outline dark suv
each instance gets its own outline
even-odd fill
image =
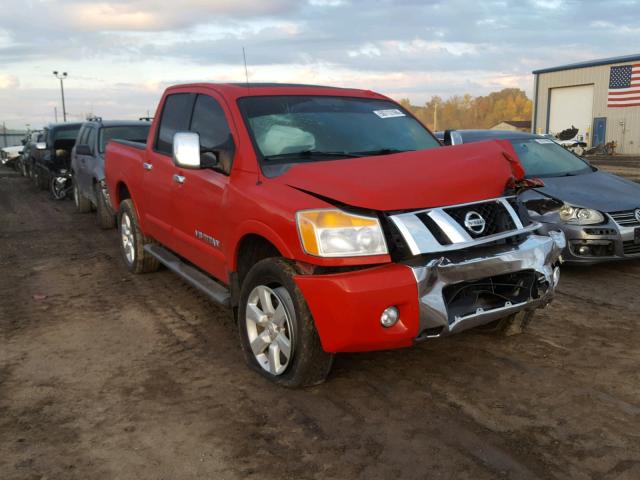
[[[82,124],[77,142],[71,153],[71,167],[73,174],[74,190],[74,201],[79,212],[90,212],[94,206],[97,213],[97,222],[99,226],[106,229],[115,227],[114,213],[111,208],[107,190],[104,180],[104,153],[107,142],[114,139],[145,142],[151,123],[144,121],[104,121],[100,118],[93,118]]]
[[[31,175],[36,186],[44,190],[48,189],[51,179],[58,171],[69,168],[71,152],[82,123],[63,123],[61,124],[51,124],[44,128],[41,136],[36,144],[35,149],[31,149],[30,153],[31,157],[30,162]]]

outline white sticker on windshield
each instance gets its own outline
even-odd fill
[[[372,113],[374,113],[379,117],[384,119],[385,118],[403,117],[406,116],[403,112],[398,109],[386,109],[384,110],[376,110]]]
[[[542,144],[552,144],[554,143],[553,140],[547,139],[535,139],[536,142]]]

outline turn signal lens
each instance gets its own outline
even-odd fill
[[[324,209],[320,210],[310,210],[298,212],[296,220],[303,248],[307,254],[323,257],[341,257],[379,255],[388,253],[382,229],[378,219],[374,217],[368,217],[350,214],[336,209]]]

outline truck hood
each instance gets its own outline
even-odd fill
[[[350,206],[382,211],[406,210],[458,204],[483,200],[503,195],[508,181],[514,174],[513,165],[505,156],[505,150],[498,140],[387,155],[300,164],[296,164],[275,180],[291,187]]]
[[[545,187],[535,189],[543,194],[576,206],[595,209],[607,213],[640,208],[640,185],[612,174],[596,171],[596,172],[572,176],[544,178]]]

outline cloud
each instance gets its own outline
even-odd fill
[[[14,89],[19,87],[19,78],[13,75],[4,74],[0,74],[0,90]]]
[[[113,1],[99,1],[75,0],[66,4],[63,9],[64,17],[71,26],[80,30],[139,31],[158,31],[185,28],[220,18],[255,18],[278,15],[295,8],[297,3],[293,0],[262,0],[258,2],[251,0],[182,0],[178,6],[174,0],[133,0],[125,2]]]
[[[246,49],[251,80],[323,83],[366,88],[409,98],[419,104],[435,94],[443,96],[466,93],[478,95],[506,86],[517,86],[531,93],[532,70],[576,61],[632,53],[640,30],[640,3],[636,0],[610,0],[604,9],[601,1],[549,0],[446,0],[186,0],[178,4],[173,0],[3,0],[0,22],[0,72],[3,112],[20,119],[27,112],[49,118],[49,110],[38,113],[43,105],[56,102],[59,95],[51,70],[69,70],[68,90],[72,109],[82,112],[93,104],[108,105],[115,101],[113,110],[102,115],[118,114],[117,106],[137,111],[153,107],[167,82],[243,80],[242,47]],[[576,22],[576,11],[591,22]]]

